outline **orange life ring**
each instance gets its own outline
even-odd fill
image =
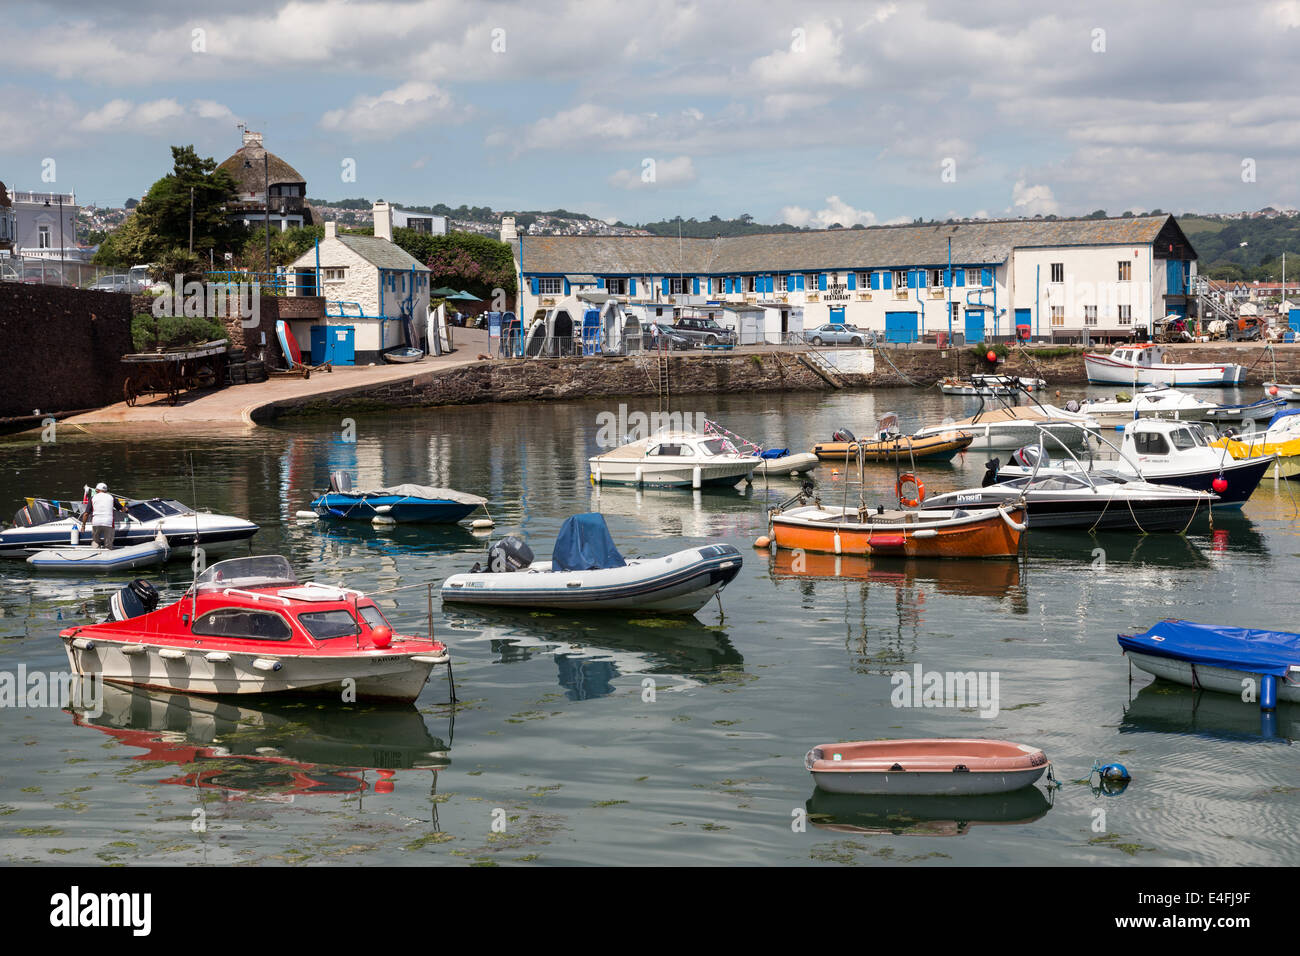
[[[896,482],[896,495],[901,506],[914,508],[919,507],[925,496],[925,489],[923,484],[913,473],[903,473]],[[911,482],[916,488],[916,498],[903,498],[902,488],[907,482]]]

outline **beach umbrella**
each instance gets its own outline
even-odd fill
[[[441,287],[431,291],[430,296],[436,298],[448,298],[459,294],[458,290],[448,287]]]
[[[461,291],[446,297],[451,300],[472,301],[483,301],[480,297],[474,295],[466,291]]]

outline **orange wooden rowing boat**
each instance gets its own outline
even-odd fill
[[[848,509],[816,503],[786,511],[774,510],[771,515],[772,537],[778,548],[847,555],[892,555],[913,558],[1009,558],[1017,556],[1025,526],[1025,508],[1016,505],[967,511],[959,509],[952,511]]]
[[[901,435],[878,439],[861,439],[853,441],[829,441],[817,443],[811,451],[822,460],[835,461],[855,460],[860,448],[863,461],[872,462],[908,462],[912,460],[949,461],[957,454],[965,450],[973,442],[973,437],[958,430],[924,438]]]

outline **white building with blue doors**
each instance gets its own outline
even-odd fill
[[[769,311],[765,338],[774,342],[826,323],[850,324],[883,334],[891,342],[910,342],[938,334],[963,337],[967,342],[1015,336],[1017,326],[1027,327],[1029,336],[1060,341],[1126,337],[1168,313],[1187,313],[1197,257],[1174,217],[1161,215],[1124,218],[990,221],[765,234],[708,239],[637,236],[515,236],[513,228],[503,228],[503,239],[513,244],[519,287],[519,314],[529,316],[582,287],[603,291],[667,318],[721,304],[756,303]]]

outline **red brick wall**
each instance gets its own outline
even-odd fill
[[[0,418],[30,415],[37,409],[42,413],[96,408],[121,400],[125,373],[119,357],[133,351],[130,332],[131,298],[120,293],[86,291],[61,287],[0,282]]]

